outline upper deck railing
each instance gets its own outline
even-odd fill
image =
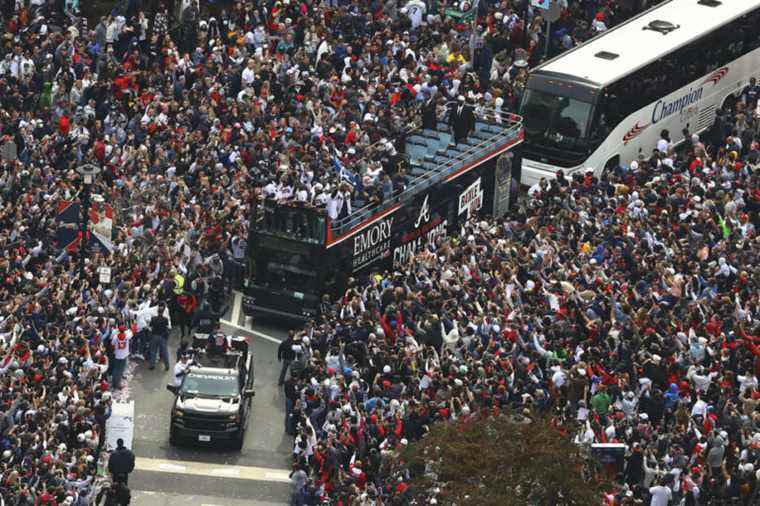
[[[353,210],[351,215],[341,219],[329,221],[333,237],[342,235],[358,225],[367,218],[397,204],[406,202],[427,188],[449,178],[453,175],[486,159],[492,154],[515,144],[522,139],[522,118],[514,114],[479,107],[476,111],[476,123],[474,133],[456,147],[451,144],[451,135],[443,123],[439,121],[439,129],[431,130],[415,127],[407,137],[405,149],[405,153],[412,169],[412,178],[405,188],[386,199],[379,205],[365,205]]]

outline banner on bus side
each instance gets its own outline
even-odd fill
[[[481,187],[481,179],[479,176],[473,183],[460,194],[459,198],[458,215],[462,215],[466,211],[468,218],[471,217],[474,212],[476,212],[482,208],[484,193]]]

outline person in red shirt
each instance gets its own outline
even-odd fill
[[[59,130],[62,136],[67,137],[71,129],[71,121],[69,117],[65,114],[59,118],[58,124]]]

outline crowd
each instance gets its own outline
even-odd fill
[[[675,151],[665,130],[649,158],[643,157],[598,179],[590,172],[538,183],[519,211],[500,220],[472,220],[451,238],[441,237],[397,270],[353,281],[341,299],[323,305],[322,320],[291,334],[281,347],[280,357],[291,371],[283,386],[287,402],[286,431],[294,436],[292,505],[311,505],[327,498],[330,504],[446,504],[446,483],[420,491],[409,488],[413,475],[396,460],[402,448],[424,436],[431,424],[497,416],[548,417],[580,446],[614,442],[627,447],[622,466],[612,471],[617,486],[604,498],[607,504],[685,505],[758,504],[760,497],[760,281],[758,225],[760,221],[760,117],[754,85],[730,111],[720,111],[716,125],[702,136],[689,134],[683,150]]]
[[[458,2],[307,0],[213,3],[213,16],[208,5],[190,2],[179,19],[174,1],[120,2],[111,14],[87,21],[77,1],[1,1],[0,124],[2,155],[0,162],[0,393],[2,397],[0,495],[10,504],[86,504],[105,443],[105,425],[131,359],[153,369],[159,357],[166,367],[171,361],[165,342],[172,324],[184,335],[198,315],[210,312],[231,280],[240,278],[251,207],[259,196],[323,204],[326,192],[355,190],[341,184],[340,165],[367,188],[392,176],[382,159],[401,149],[404,126],[416,120],[424,103],[440,108],[460,95],[477,104],[513,111],[518,103],[528,67],[541,61],[545,39],[544,24],[528,1],[480,1],[478,24],[444,15],[447,8],[467,8]],[[443,357],[430,351],[411,352],[407,361],[389,343],[395,329],[412,328],[406,317],[423,306],[403,284],[418,288],[418,281],[403,274],[377,279],[375,288],[357,285],[337,314],[339,332],[371,342],[366,349],[351,340],[314,354],[306,343],[311,361],[331,364],[330,392],[369,379],[366,387],[350,387],[381,409],[373,438],[385,433],[385,410],[408,417],[403,363],[418,364],[420,352],[434,365]],[[86,236],[89,250],[83,276],[78,269],[78,249],[58,242],[59,210],[78,199],[83,186],[75,169],[86,162],[102,169],[92,191],[115,210],[111,249]],[[553,27],[549,54],[567,49],[646,6],[646,1],[562,2],[563,16]],[[318,457],[327,464],[321,469],[301,463],[311,487],[317,484],[331,494],[346,493],[322,426],[302,424],[298,446],[313,466]],[[386,315],[386,340],[375,329],[371,295],[382,291]],[[351,475],[370,474],[390,442],[364,456],[365,468],[352,463]],[[473,229],[474,246],[451,247],[451,254],[496,246],[482,242],[492,232]],[[339,413],[326,404],[324,415],[335,423],[359,416],[355,402]],[[449,336],[452,319],[441,314],[434,324],[434,310],[420,324],[432,333],[442,322]],[[288,392],[303,392],[312,407],[319,406],[323,386],[307,392],[290,381]],[[738,204],[725,214],[728,230],[744,230]],[[740,266],[740,253],[731,253],[718,265],[722,272]],[[449,394],[442,412],[473,408]],[[654,191],[640,192],[640,214],[650,209]],[[340,360],[368,359],[347,373]],[[98,268],[111,267],[110,281],[99,281]],[[473,334],[468,324],[459,327],[469,346]],[[696,225],[703,236],[713,231],[710,221]],[[452,347],[466,360],[473,356],[468,348]],[[595,187],[590,183],[579,192],[588,199]],[[733,347],[728,355],[745,353],[746,345]],[[531,294],[513,288],[510,293],[525,299]],[[509,234],[528,234],[531,228],[516,228]],[[746,178],[729,173],[735,186]],[[293,396],[293,414],[303,409]],[[749,297],[745,314],[755,314]],[[298,420],[291,417],[290,430],[295,433]],[[314,352],[326,342],[317,336]]]
[[[333,218],[344,217],[365,203],[382,202],[404,189],[409,182],[408,166],[403,165],[404,136],[412,125],[420,127],[425,113],[440,120],[455,104],[466,101],[477,110],[515,111],[521,98],[529,67],[543,59],[546,33],[539,11],[526,1],[510,2],[483,0],[476,6],[480,16],[474,27],[469,19],[447,15],[447,10],[467,11],[475,2],[420,1],[322,2],[322,6],[341,6],[336,10],[318,8],[318,3],[293,1],[275,2],[271,10],[251,8],[253,17],[269,17],[270,38],[265,40],[263,26],[244,33],[249,52],[231,72],[241,72],[225,96],[238,98],[238,108],[243,118],[248,115],[245,102],[252,96],[254,116],[264,115],[262,122],[240,120],[239,139],[242,144],[252,142],[262,148],[252,162],[263,169],[265,182],[262,194],[280,204],[321,207]],[[571,47],[645,6],[645,2],[591,2],[584,4],[563,1],[563,17],[554,26],[550,55]],[[217,48],[222,42],[211,40],[207,42]],[[427,127],[437,127],[434,119]],[[229,23],[222,17],[217,23]]]

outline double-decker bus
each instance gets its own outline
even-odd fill
[[[651,9],[567,52],[535,68],[529,76],[521,106],[521,114],[525,119],[525,142],[521,148],[523,153],[522,184],[533,185],[542,177],[551,178],[560,168],[567,174],[592,167],[597,176],[610,167],[628,164],[641,154],[648,157],[664,130],[669,131],[671,143],[683,142],[683,129],[696,134],[713,125],[717,109],[736,99],[748,85],[750,78],[760,75],[760,0],[670,0]]]
[[[450,233],[469,219],[483,215],[503,216],[514,202],[519,184],[519,156],[512,148],[523,141],[521,118],[515,115],[482,110],[477,111],[474,133],[457,145],[451,144],[451,135],[445,122],[439,122],[436,129],[413,129],[406,133],[403,150],[408,180],[406,187],[380,204],[359,204],[348,217],[332,220],[326,215],[325,209],[264,200],[256,208],[250,222],[248,276],[244,281],[243,310],[246,315],[309,319],[317,315],[323,295],[341,293],[350,279],[388,270],[407,262],[431,241]]]

